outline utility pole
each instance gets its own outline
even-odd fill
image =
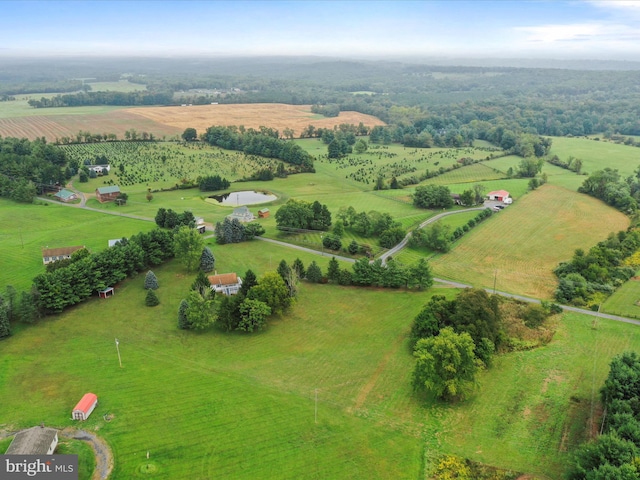
[[[314,419],[316,424],[318,423],[317,420],[317,410],[318,394],[318,390],[316,387],[315,392],[315,408]]]
[[[493,292],[494,296],[496,294],[496,290],[497,274],[497,268],[494,272],[494,279]]]
[[[119,348],[119,342],[117,338],[115,339],[115,343],[117,351],[119,362],[120,368],[122,368],[122,364],[121,359]]]

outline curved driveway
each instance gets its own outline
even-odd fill
[[[561,305],[564,311],[569,311],[606,319],[637,325],[640,325],[640,321],[621,316],[603,313],[585,309],[569,306]],[[102,213],[126,217],[146,221],[155,221],[154,219],[136,215],[104,210],[88,207],[82,203],[80,204],[71,204],[59,203],[62,205],[77,208],[81,208]],[[325,256],[325,252],[319,252],[316,250],[268,238],[256,237],[256,239],[272,243],[313,254]],[[421,228],[446,216],[454,214],[477,210],[482,210],[488,207],[483,206],[473,208],[440,213],[428,219],[420,224],[417,228]],[[384,264],[389,256],[393,255],[406,246],[411,235],[410,231],[400,243],[379,257]],[[494,291],[491,289],[484,289],[491,293],[532,303],[542,303],[539,299],[532,298],[500,291]],[[434,281],[460,288],[471,288],[474,286],[453,281],[435,278]],[[331,254],[330,256],[334,257],[339,260],[351,263],[355,263],[355,259]],[[49,202],[50,199],[38,197],[39,200]],[[207,227],[208,232],[214,229]],[[214,235],[210,235],[204,238],[210,238]],[[82,198],[84,201],[84,194]]]

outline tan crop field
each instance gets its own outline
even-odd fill
[[[178,128],[155,122],[142,116],[133,114],[126,110],[112,110],[101,113],[92,113],[84,114],[80,110],[84,107],[66,107],[53,109],[38,109],[47,111],[58,110],[62,113],[58,115],[40,115],[0,118],[0,136],[33,139],[44,136],[50,143],[63,136],[74,137],[80,130],[95,133],[115,133],[119,139],[124,138],[125,131],[133,128],[139,132],[148,132],[159,138],[165,136],[170,137],[179,134],[183,131]]]
[[[344,123],[357,125],[361,122],[368,127],[385,124],[376,117],[351,111],[340,112],[338,117],[325,118],[312,113],[310,105],[264,104],[219,104],[214,105],[163,107],[144,107],[125,110],[128,112],[167,126],[175,127],[182,132],[186,128],[194,128],[200,133],[205,131],[209,127],[215,125],[229,126],[234,125],[257,129],[261,126],[275,128],[281,132],[286,128],[292,129],[296,138],[310,123],[317,128],[329,128]]]
[[[430,262],[436,276],[466,282],[478,287],[492,288],[495,282],[497,290],[521,294],[535,298],[551,299],[558,281],[552,270],[562,261],[569,261],[577,248],[586,250],[607,237],[609,233],[627,229],[629,222],[628,217],[594,198],[560,187],[548,184],[521,197],[513,204],[473,230],[447,254],[435,256]]]

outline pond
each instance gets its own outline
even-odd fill
[[[221,204],[227,206],[249,205],[269,202],[277,199],[276,195],[255,191],[239,191],[237,192],[232,192],[219,195],[212,195],[208,197],[215,200]]]

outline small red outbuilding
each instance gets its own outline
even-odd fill
[[[98,400],[97,396],[92,393],[86,393],[73,409],[72,416],[73,420],[86,420],[95,408],[97,406]]]

